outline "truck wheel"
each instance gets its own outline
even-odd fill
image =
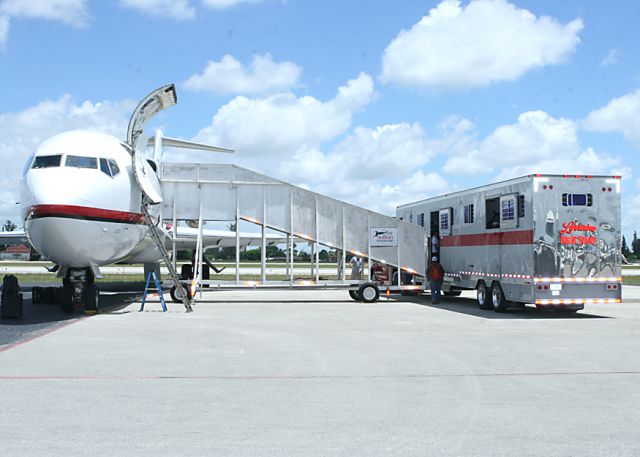
[[[349,290],[349,296],[355,301],[362,301],[357,291],[351,290]]]
[[[476,288],[477,296],[477,301],[479,308],[485,310],[490,309],[491,306],[489,302],[489,296],[488,289],[483,281],[479,281]]]
[[[491,291],[491,303],[495,312],[503,312],[507,311],[507,303],[504,297],[503,291],[499,283],[497,282],[492,284]]]
[[[362,285],[359,289],[358,293],[364,303],[370,303],[378,301],[379,297],[379,288],[374,284],[368,283]]]

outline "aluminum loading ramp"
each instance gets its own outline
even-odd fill
[[[185,220],[198,221],[201,228],[206,221],[235,221],[235,227],[240,228],[240,221],[248,221],[261,227],[262,238],[261,281],[250,281],[252,286],[279,285],[283,281],[266,281],[266,246],[274,235],[266,235],[266,229],[272,229],[282,233],[281,244],[287,244],[287,272],[290,286],[300,285],[294,281],[293,248],[294,242],[307,241],[314,245],[315,281],[306,281],[306,285],[354,284],[353,280],[347,280],[343,268],[338,268],[338,281],[320,281],[319,250],[323,247],[337,249],[344,265],[347,252],[400,269],[417,276],[423,276],[426,268],[424,228],[336,200],[238,166],[225,164],[173,163],[164,162],[159,171],[162,190],[161,217],[163,221],[176,223]],[[236,229],[236,281],[201,281],[215,285],[248,285],[240,281],[239,259],[240,231]]]

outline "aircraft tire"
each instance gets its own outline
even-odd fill
[[[42,288],[35,285],[32,289],[32,304],[40,304],[42,303],[43,295]]]
[[[72,289],[70,285],[65,285],[62,289],[60,304],[60,308],[63,313],[69,314],[74,312],[73,293]]]
[[[91,283],[86,286],[85,293],[85,311],[98,311],[99,303],[99,291],[97,287],[94,283]]]

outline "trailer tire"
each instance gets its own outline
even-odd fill
[[[175,285],[171,287],[170,291],[170,295],[173,302],[176,303],[181,303],[182,301],[182,294],[186,293],[188,299],[191,300],[192,298],[191,291],[187,284],[182,284],[181,287],[182,291],[178,291],[175,289],[177,289]]]
[[[358,294],[363,302],[368,303],[372,303],[378,301],[379,297],[379,289],[376,284],[368,283],[362,285],[359,289]]]
[[[499,282],[493,282],[491,289],[491,302],[494,312],[506,312],[508,308],[507,303],[505,299],[503,290]]]
[[[359,295],[358,291],[353,290],[349,290],[349,296],[355,301],[362,301],[361,297]]]
[[[488,289],[484,281],[479,281],[476,287],[477,297],[477,302],[480,309],[485,310],[491,309],[491,305],[489,302]]]

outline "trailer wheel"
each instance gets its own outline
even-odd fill
[[[379,291],[378,287],[374,284],[369,283],[367,284],[363,284],[359,289],[358,293],[362,301],[366,303],[372,303],[378,301],[379,297]]]
[[[349,290],[349,296],[355,301],[362,301],[358,293],[358,291],[353,290]]]
[[[489,292],[488,294],[488,289],[484,281],[479,281],[476,288],[477,296],[477,301],[479,308],[485,310],[490,309],[491,305],[490,306],[488,298]]]
[[[186,294],[188,299],[191,300],[192,296],[189,286],[182,284],[178,290],[175,285],[171,287],[170,292],[171,299],[175,303],[182,303],[182,297]]]
[[[507,303],[504,296],[503,290],[498,282],[493,282],[491,289],[491,303],[495,312],[503,312],[507,311]]]

